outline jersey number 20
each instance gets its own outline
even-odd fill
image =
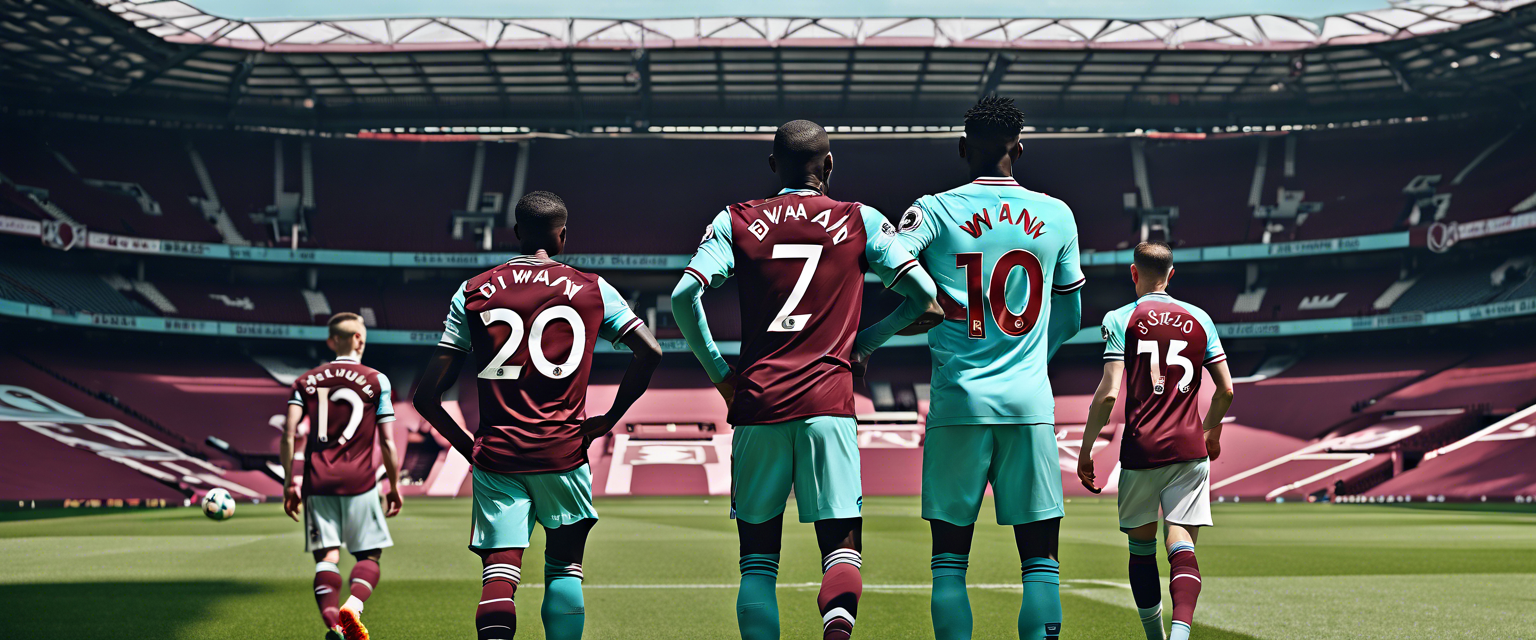
[[[584,354],[586,334],[583,320],[573,307],[561,305],[548,308],[536,315],[527,331],[528,337],[529,358],[536,370],[550,378],[559,379],[573,375]],[[497,322],[508,324],[512,330],[496,355],[476,377],[484,379],[518,379],[523,369],[522,365],[505,365],[523,340],[525,327],[522,317],[515,311],[503,308],[496,308],[480,312],[481,321],[488,326]],[[570,353],[565,363],[551,363],[543,350],[543,334],[549,323],[557,319],[567,321],[572,326],[573,338]]]
[[[967,297],[966,305],[968,337],[981,340],[986,337],[985,317],[989,310],[998,327],[1007,335],[1017,337],[1029,333],[1037,324],[1043,304],[1044,293],[1042,264],[1035,255],[1025,249],[1014,249],[1001,256],[993,266],[990,282],[983,286],[983,254],[978,252],[956,254],[956,267],[965,270]],[[1022,314],[1015,314],[1009,307],[1006,298],[1006,283],[1014,268],[1022,268],[1027,279],[1027,299]]]

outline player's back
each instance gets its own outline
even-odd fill
[[[357,495],[372,489],[377,483],[377,472],[382,460],[376,437],[378,425],[394,420],[390,382],[384,375],[352,358],[343,357],[305,372],[293,382],[290,403],[303,406],[309,419],[309,429],[305,444],[304,495]]]
[[[466,281],[455,299],[442,345],[471,351],[478,384],[480,424],[475,439],[474,462],[478,467],[501,473],[563,472],[577,467],[587,460],[578,427],[582,419],[593,350],[601,332],[614,340],[640,323],[600,277],[539,256],[521,256]],[[617,331],[604,324],[621,315]],[[615,306],[621,307],[625,315],[615,312]]]
[[[1122,465],[1128,469],[1142,469],[1202,458],[1207,455],[1197,403],[1205,366],[1226,360],[1213,324],[1204,310],[1159,291],[1146,294],[1136,301],[1107,314],[1102,329],[1106,342],[1105,359],[1123,359],[1126,367],[1125,402],[1126,430],[1121,447]]]
[[[815,191],[803,190],[729,206],[732,250],[735,254],[735,273],[740,279],[742,338],[739,378],[730,418],[732,424],[768,424],[817,415],[854,416],[851,356],[860,314],[867,239],[861,204],[836,201]]]
[[[933,358],[933,384],[928,425],[1011,423],[1054,423],[1054,403],[1046,373],[1049,346],[1047,332],[1052,292],[1067,293],[1081,287],[1083,280],[1078,260],[1077,231],[1071,210],[1059,200],[1021,187],[1011,178],[980,178],[973,182],[937,195],[923,196],[905,213],[899,225],[904,241],[915,251],[937,283],[946,321],[928,332]]]

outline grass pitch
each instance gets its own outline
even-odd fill
[[[1382,638],[1536,638],[1536,510],[1520,505],[1398,505],[1216,504],[1217,527],[1204,531],[1197,548],[1205,582],[1193,634],[1199,639]],[[233,521],[207,521],[196,508],[87,514],[76,511],[0,514],[0,638],[321,638],[322,632],[312,596],[312,559],[303,551],[300,527],[282,515],[279,504],[241,505]],[[723,498],[637,498],[599,500],[600,520],[586,555],[587,639],[735,638],[736,537]],[[414,499],[390,522],[396,546],[383,553],[381,583],[364,616],[376,639],[471,637],[480,576],[478,558],[468,551],[469,500]],[[929,538],[915,498],[869,498],[865,500],[865,583],[856,637],[868,639],[932,638],[928,606]],[[1141,640],[1126,579],[1125,537],[1116,530],[1113,501],[1072,501],[1062,531],[1064,638]],[[987,504],[972,553],[969,578],[977,639],[1016,638],[1019,571],[1010,530],[994,525]],[[814,602],[820,567],[811,526],[792,524],[786,530],[779,593],[783,638],[819,638],[820,620]],[[543,638],[537,614],[542,594],[542,534],[536,534],[518,595],[520,638]]]

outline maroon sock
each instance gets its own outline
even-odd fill
[[[326,628],[332,628],[338,624],[339,614],[339,595],[342,585],[338,567],[333,562],[317,562],[314,583],[314,589],[316,601]]]
[[[366,601],[372,594],[380,578],[380,567],[377,560],[368,558],[357,560],[350,573],[350,591],[351,595],[362,601]]]
[[[1169,557],[1171,568],[1171,579],[1169,587],[1173,604],[1172,620],[1188,625],[1192,622],[1192,618],[1201,589],[1201,579],[1197,561],[1193,546],[1186,543],[1177,543]]]
[[[483,558],[483,569],[482,592],[475,619],[479,640],[498,640],[513,638],[516,630],[516,609],[514,599],[516,589],[520,581],[520,568],[523,553],[523,549],[511,549],[488,554]]]
[[[824,574],[818,598],[818,605],[824,620],[824,640],[846,640],[851,637],[859,600],[862,594],[861,556],[857,550],[842,548],[834,551],[824,558]]]

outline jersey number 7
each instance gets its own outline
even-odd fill
[[[772,259],[802,259],[806,262],[791,291],[784,305],[766,329],[771,332],[798,332],[805,327],[810,314],[793,314],[795,308],[799,305],[818,266],[823,249],[822,245],[812,244],[776,244],[773,248]]]
[[[956,253],[956,267],[965,271],[967,298],[967,329],[969,338],[982,339],[986,337],[985,317],[988,309],[999,328],[1007,335],[1017,337],[1029,333],[1037,324],[1043,304],[1044,293],[1042,264],[1035,255],[1025,249],[1014,249],[1006,253],[994,263],[990,282],[983,286],[983,254],[979,252]],[[1006,283],[1014,268],[1022,268],[1028,280],[1026,304],[1021,314],[1013,314],[1006,299]]]

